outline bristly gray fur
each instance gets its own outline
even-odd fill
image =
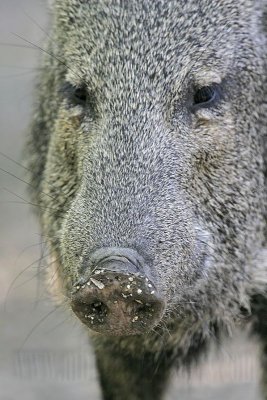
[[[266,94],[266,19],[267,7],[266,0],[218,0],[130,0],[54,0],[52,4],[51,33],[38,86],[38,98],[26,154],[33,184],[32,198],[40,205],[39,215],[43,231],[47,237],[53,261],[49,270],[57,274],[58,284],[55,295],[60,291],[68,298],[72,285],[79,277],[79,265],[88,252],[99,247],[117,246],[135,248],[143,254],[158,276],[157,284],[167,301],[167,308],[160,327],[144,336],[111,338],[93,335],[105,399],[160,399],[171,364],[183,365],[191,362],[206,343],[220,332],[230,332],[234,325],[244,323],[250,316],[263,342],[267,343],[267,330],[258,323],[258,316],[263,314],[258,300],[267,298],[266,218],[266,135],[267,117]],[[215,106],[192,110],[192,100],[195,89],[217,83],[222,89],[222,100]],[[86,87],[89,99],[86,107],[72,104],[64,88],[66,83],[74,87]],[[151,385],[137,368],[144,357],[155,382]],[[123,379],[132,382],[132,388],[127,392]],[[115,365],[119,372],[110,373]],[[129,371],[129,363],[135,366]]]

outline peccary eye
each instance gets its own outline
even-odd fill
[[[69,83],[65,83],[61,91],[68,100],[70,102],[75,105],[84,105],[87,103],[88,97],[87,89],[84,87],[78,87],[74,86]]]
[[[212,85],[199,88],[194,94],[193,103],[194,108],[204,107],[208,107],[214,104],[220,97],[220,88],[218,84],[212,84]]]
[[[77,104],[81,104],[82,105],[86,103],[87,99],[87,92],[85,88],[75,88],[75,90],[73,92],[73,99]]]

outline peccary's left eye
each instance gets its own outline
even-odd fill
[[[82,88],[76,88],[73,93],[73,96],[77,102],[77,103],[84,104],[86,103],[87,99],[87,93],[86,89],[81,87]]]
[[[67,82],[63,86],[61,90],[61,91],[66,98],[67,98],[71,105],[78,105],[85,106],[85,103],[86,105],[88,99],[88,95],[86,87],[80,86],[82,87],[77,87]]]
[[[75,88],[74,92],[73,90],[73,100],[78,104],[84,105],[86,103],[87,99],[87,93],[86,88],[82,87],[78,88]]]
[[[219,85],[214,83],[209,86],[204,86],[196,90],[194,94],[193,102],[193,106],[194,110],[195,108],[197,109],[201,107],[209,107],[215,104],[216,101],[220,99],[221,91],[220,92],[220,87]]]

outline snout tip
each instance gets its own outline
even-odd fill
[[[74,312],[84,324],[94,331],[107,335],[118,336],[123,336],[143,334],[149,331],[159,323],[163,315],[165,308],[165,302],[158,292],[154,285],[147,277],[134,274],[116,272],[112,271],[96,270],[83,285],[76,285],[71,296],[71,306]]]

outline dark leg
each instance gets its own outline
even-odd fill
[[[96,351],[96,356],[97,364],[104,400],[159,400],[163,399],[163,395],[170,373],[171,367],[165,357],[161,355],[157,361],[154,361],[154,355],[150,354],[146,354],[142,355],[137,353],[136,357],[123,354],[123,351],[118,352],[108,350],[106,346]]]
[[[261,359],[262,363],[262,388],[263,400],[267,400],[267,299],[262,296],[258,296],[254,298],[253,307],[253,312],[256,316],[255,330],[260,339],[262,348],[262,355]]]

